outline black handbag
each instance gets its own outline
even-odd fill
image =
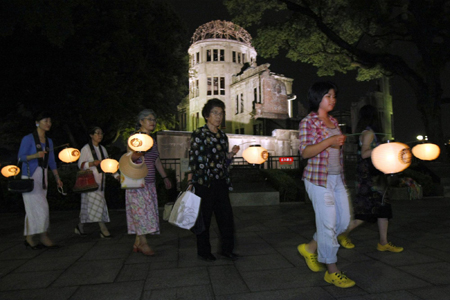
[[[19,176],[17,175],[13,178],[15,179],[10,179],[8,182],[8,191],[14,193],[27,193],[33,191],[34,187],[34,179],[30,178],[26,179],[20,179],[15,177]],[[27,166],[28,173],[28,177],[30,177],[30,172],[28,162],[26,162]]]

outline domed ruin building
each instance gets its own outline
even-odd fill
[[[226,115],[221,128],[227,133],[256,135],[271,135],[273,129],[288,128],[289,119],[292,115],[292,101],[296,100],[292,92],[293,79],[272,73],[269,68],[270,64],[256,65],[257,54],[251,43],[252,39],[249,33],[241,27],[231,22],[216,20],[205,24],[199,27],[192,36],[191,45],[188,51],[190,58],[189,81],[189,96],[178,106],[180,129],[184,131],[191,131],[206,123],[200,112],[207,100],[213,98],[221,99],[226,104]]]

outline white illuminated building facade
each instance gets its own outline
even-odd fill
[[[225,116],[222,128],[226,133],[258,135],[271,135],[273,129],[284,128],[287,121],[292,115],[292,101],[296,99],[292,94],[292,79],[271,72],[268,64],[258,66],[256,62],[257,54],[251,43],[251,36],[246,30],[231,22],[215,20],[201,26],[194,32],[188,52],[190,58],[189,81],[189,96],[178,106],[180,129],[184,131],[191,131],[205,123],[201,113],[202,108],[208,99],[217,98],[223,101],[226,107]]]

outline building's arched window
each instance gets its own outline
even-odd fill
[[[236,103],[235,108],[235,114],[238,114],[239,112],[239,95],[236,95],[236,101],[235,105]]]
[[[240,112],[243,113],[244,111],[244,98],[242,93],[241,92],[241,97],[240,101],[241,105]]]

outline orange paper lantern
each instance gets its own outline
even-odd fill
[[[1,170],[2,175],[6,177],[10,177],[15,176],[20,173],[20,168],[14,165],[8,165],[4,167]]]
[[[419,144],[413,147],[412,150],[413,155],[418,158],[422,160],[426,160],[431,161],[429,160],[434,160],[439,157],[440,153],[440,149],[437,145],[430,143],[422,143],[424,144]]]
[[[372,150],[371,159],[373,164],[377,169],[386,174],[391,174],[400,172],[404,170],[410,166],[412,157],[410,149],[407,145],[402,143],[396,142],[389,142],[378,146]]]
[[[137,132],[129,137],[128,140],[128,147],[134,151],[139,152],[145,152],[149,150],[153,145],[153,139],[147,134],[143,132]]]
[[[119,164],[117,160],[108,158],[103,160],[102,160],[100,165],[103,172],[108,173],[115,173],[117,172],[119,168]]]
[[[61,151],[60,152],[58,156],[60,160],[66,163],[70,163],[74,162],[78,160],[80,156],[80,152],[78,149],[72,148],[66,148]]]
[[[253,164],[261,164],[265,162],[268,158],[268,151],[264,148],[259,145],[251,145],[244,151],[242,155],[243,157],[248,163]]]

